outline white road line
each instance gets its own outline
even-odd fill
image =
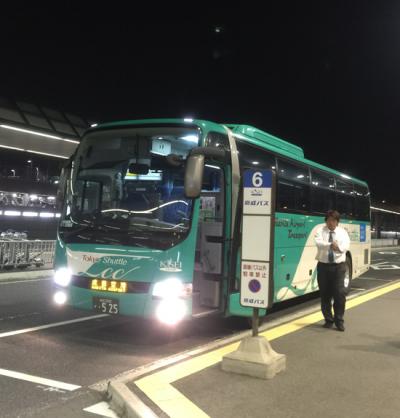
[[[351,290],[356,290],[363,291],[367,289],[364,288],[352,287]]]
[[[4,338],[7,337],[24,333],[33,332],[44,329],[66,325],[74,323],[86,321],[90,320],[105,317],[110,315],[107,314],[99,314],[101,315],[97,315],[86,317],[80,318],[72,320],[64,321],[40,326],[29,328],[13,331],[5,332],[0,334],[0,338]]]
[[[393,280],[386,279],[382,279],[370,277],[359,277],[355,280],[370,280],[379,281],[388,282],[392,282]]]
[[[31,279],[20,280],[16,281],[0,281],[0,285],[5,285],[19,283],[23,282],[26,283],[41,281],[48,280],[52,280],[52,278],[50,277],[47,278]]]
[[[0,368],[0,375],[1,375],[17,379],[31,382],[69,391],[73,391],[80,388],[81,386],[69,384],[54,380],[43,378],[36,376],[8,370]]]
[[[88,407],[83,409],[83,411],[89,412],[91,413],[100,415],[104,417],[114,418],[118,418],[118,416],[115,412],[111,410],[109,404],[106,402],[101,402]]]

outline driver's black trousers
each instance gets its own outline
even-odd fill
[[[320,291],[321,301],[321,310],[326,322],[338,324],[343,324],[346,299],[346,291],[344,286],[344,282],[346,269],[346,263],[326,263],[318,262],[317,269],[317,278]],[[332,315],[332,298],[333,300],[333,307],[334,315]]]

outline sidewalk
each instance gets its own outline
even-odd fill
[[[48,269],[38,270],[40,269],[32,270],[22,270],[14,269],[9,271],[5,270],[0,270],[0,281],[28,280],[39,279],[43,278],[50,277],[54,274],[54,269]]]
[[[287,369],[270,380],[264,380],[223,372],[219,363],[223,355],[237,348],[238,342],[233,343],[232,339],[215,343],[203,350],[184,354],[176,359],[166,359],[164,367],[157,365],[122,376],[110,382],[108,391],[113,405],[127,416],[151,416],[192,418],[197,417],[229,418],[233,417],[266,418],[338,418],[354,418],[363,417],[396,418],[400,416],[400,398],[397,393],[400,383],[400,327],[397,320],[400,316],[400,281],[399,281],[348,299],[345,320],[346,330],[343,334],[334,329],[329,330],[322,328],[322,317],[317,306],[310,312],[283,324],[267,323],[259,334],[268,338],[274,350],[287,356]]]

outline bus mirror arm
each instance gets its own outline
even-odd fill
[[[229,152],[220,148],[214,147],[196,147],[191,150],[190,155],[191,156],[198,155],[202,155],[207,159],[214,159],[218,161],[225,162],[228,156]]]

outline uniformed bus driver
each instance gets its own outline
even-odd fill
[[[338,331],[344,331],[344,316],[346,297],[344,282],[346,269],[346,253],[350,245],[350,239],[346,230],[338,226],[340,218],[339,212],[333,210],[329,210],[325,217],[326,224],[318,229],[315,236],[315,242],[318,248],[317,257],[318,262],[317,267],[317,276],[321,299],[321,310],[325,320],[324,328],[332,328],[334,322]],[[332,315],[332,298],[333,300],[333,307],[334,315]]]

